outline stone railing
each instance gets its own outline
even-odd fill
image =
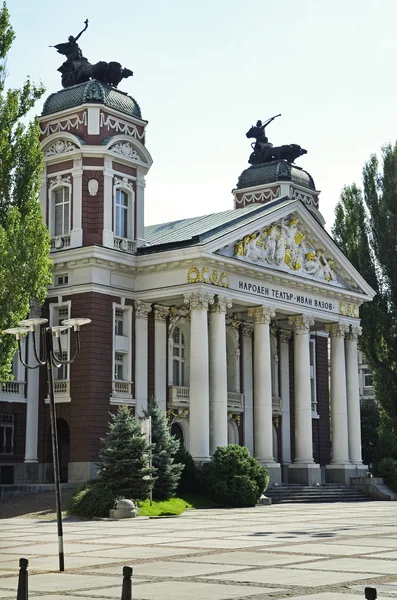
[[[114,380],[112,381],[112,385],[113,395],[115,396],[132,397],[132,382],[128,381],[120,380]]]
[[[0,392],[3,394],[11,395],[20,397],[24,397],[25,391],[25,382],[13,380],[8,382],[1,385]]]
[[[177,386],[169,386],[168,391],[168,398],[170,403],[175,406],[182,407],[189,407],[190,391],[189,387]]]
[[[55,395],[64,396],[70,397],[70,380],[55,380],[54,383],[54,391]]]
[[[227,397],[228,411],[237,412],[243,412],[244,410],[244,395],[240,393],[236,392],[228,392]]]
[[[135,242],[131,240],[124,238],[118,237],[114,237],[114,248],[128,253],[134,253],[135,251]]]
[[[64,249],[70,247],[70,243],[71,239],[70,235],[65,235],[63,236],[53,237],[51,240],[51,251]]]

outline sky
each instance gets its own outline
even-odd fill
[[[77,35],[88,17],[90,25],[78,42],[89,62],[117,61],[134,71],[134,76],[122,82],[118,87],[136,99],[148,124],[146,145],[155,162],[148,174],[145,198],[145,221],[147,225],[233,209],[232,191],[241,172],[247,167],[251,146],[244,133],[258,120],[282,113],[265,131],[273,145],[296,143],[309,151],[295,162],[312,175],[320,194],[320,209],[330,230],[334,217],[334,209],[344,185],[361,182],[362,167],[372,153],[380,153],[382,145],[397,140],[397,84],[396,69],[397,47],[397,2],[393,0],[205,0],[196,3],[189,0],[118,0],[114,2],[102,0],[7,0],[16,37],[7,62],[9,87],[19,87],[27,77],[46,86],[46,96],[61,89],[60,74],[56,71],[65,58],[48,46],[67,41],[69,35]],[[33,112],[40,115],[43,102],[39,102]]]

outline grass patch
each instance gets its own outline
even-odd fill
[[[191,504],[185,500],[180,498],[171,498],[167,500],[159,501],[154,500],[151,507],[149,499],[138,503],[139,507],[139,516],[165,516],[178,515],[184,512],[185,508],[194,508]]]
[[[182,498],[185,502],[189,504],[188,508],[218,508],[222,506],[211,499],[192,493],[183,493]]]

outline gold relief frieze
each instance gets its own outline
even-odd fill
[[[204,267],[201,269],[193,265],[189,270],[187,274],[187,283],[204,283],[226,288],[230,287],[229,286],[229,278],[226,272],[219,272],[214,269],[209,269],[208,267]]]
[[[359,307],[350,303],[347,303],[343,301],[339,303],[339,314],[341,315],[355,318],[359,318]]]

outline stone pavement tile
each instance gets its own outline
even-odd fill
[[[167,536],[146,536],[148,535],[142,536],[143,535],[136,536],[132,531],[130,535],[125,534],[121,537],[113,537],[112,539],[106,538],[99,538],[95,539],[95,543],[102,546],[113,545],[113,546],[135,544],[143,545],[166,544],[171,544],[171,545],[175,542],[175,538],[171,538]],[[184,535],[180,537],[189,539],[189,534],[184,534]]]
[[[265,542],[261,541],[238,541],[228,538],[226,539],[210,539],[194,540],[178,542],[173,542],[172,546],[176,548],[184,547],[197,548],[210,548],[214,549],[218,548],[223,549],[223,548],[228,549],[256,547],[265,545]]]
[[[271,552],[283,552],[305,554],[312,554],[316,555],[320,554],[329,555],[338,555],[342,556],[344,555],[367,554],[376,550],[380,551],[385,550],[387,551],[387,548],[367,548],[360,546],[337,544],[332,545],[328,543],[314,542],[315,543],[300,544],[296,544],[280,547],[275,547],[271,549]]]
[[[327,592],[322,592],[315,594],[310,594],[310,596],[304,595],[306,596],[299,596],[289,595],[287,600],[360,600],[360,596],[351,594],[346,594]],[[362,591],[362,598],[364,597],[363,590],[363,586],[361,586],[360,591]]]
[[[227,574],[222,576],[222,581],[228,582],[230,581],[269,584],[290,585],[297,586],[310,587],[330,585],[340,583],[345,583],[362,579],[366,579],[369,577],[376,577],[379,575],[373,574],[360,574],[352,572],[342,572],[315,571],[309,572],[298,570],[298,566],[293,568],[276,568],[262,569],[247,571],[241,571],[235,574]],[[210,576],[205,579],[215,579],[220,580],[221,576]]]
[[[126,559],[131,560],[143,558],[159,558],[177,556],[189,554],[203,553],[202,549],[198,550],[183,548],[168,548],[160,546],[153,547],[141,546],[132,546],[128,548],[104,549],[90,552],[86,552],[81,556],[88,557],[102,557],[109,558],[109,562],[121,561]]]
[[[300,564],[296,566],[296,569],[347,572],[378,574],[396,574],[396,566],[394,562],[390,560],[380,560],[365,558],[349,558],[330,559],[325,562],[319,562]]]
[[[50,573],[29,575],[29,593],[36,592],[42,592],[57,593],[70,591],[73,592],[103,588],[115,586],[116,583],[119,583],[119,591],[121,592],[122,581],[121,568],[119,580],[113,576],[92,575],[63,573],[55,572]],[[12,578],[9,579],[10,583],[6,585],[6,579],[0,583],[3,590],[10,588],[14,589]],[[17,586],[17,576],[15,582],[15,589]]]
[[[16,596],[16,592],[17,588],[15,586],[15,589],[6,591],[7,590],[0,590],[0,598],[9,598],[13,600],[14,600]]]
[[[66,570],[75,568],[109,564],[109,558],[102,558],[79,556],[65,554],[65,566]],[[51,556],[29,557],[29,572],[36,571],[57,571],[59,565],[58,558],[58,554]],[[14,568],[14,573],[19,567],[19,557],[14,557],[10,560],[0,563],[0,577],[4,568]]]
[[[397,558],[397,551],[390,551],[390,549],[386,549],[387,551],[367,555],[366,558],[374,558],[389,559],[396,560]],[[372,548],[373,551],[379,551],[379,548]],[[397,567],[396,570],[397,572]]]
[[[56,543],[30,544],[25,544],[17,546],[7,546],[0,542],[0,546],[3,551],[7,550],[11,554],[18,554],[21,556],[25,556],[28,558],[33,555],[58,555],[58,544]],[[78,543],[70,543],[65,538],[64,545],[65,553],[83,553],[87,551],[103,550],[103,545],[91,544],[88,541],[86,544]],[[117,551],[117,545],[113,544],[109,544],[109,548],[114,547]],[[55,535],[55,540],[57,539]]]
[[[387,593],[387,594],[391,594],[396,595],[397,593],[397,582],[391,582],[393,583],[382,584],[374,583],[372,587],[376,587],[378,594],[378,596],[382,596]],[[356,590],[359,594],[360,592],[364,597],[364,586],[360,585],[353,585],[348,587],[352,591]],[[371,583],[367,585],[372,585]]]
[[[347,541],[337,540],[330,540],[329,543],[335,543],[336,545],[340,544],[344,544],[348,543],[348,545],[365,546],[369,548],[369,549],[373,548],[374,541],[376,543],[376,547],[389,548],[397,548],[397,540],[389,537],[378,536],[374,531],[374,535],[370,536],[362,537],[358,537],[352,538]]]
[[[176,582],[166,582],[144,583],[133,586],[133,596],[135,600],[186,600],[189,598],[196,600],[221,600],[233,598],[237,598],[274,592],[275,588],[257,587],[203,583],[197,583],[180,581]],[[103,590],[91,590],[87,591],[88,596],[84,593],[84,598],[99,596],[103,596],[107,598],[120,598],[120,587],[106,588],[106,597]]]
[[[272,554],[265,551],[257,552],[237,552],[223,553],[187,558],[186,559],[178,558],[177,560],[181,562],[199,562],[215,564],[226,564],[251,566],[270,565],[281,565],[302,562],[310,562],[314,558],[311,556],[291,556],[287,554]],[[318,558],[327,558],[322,556],[318,556]],[[289,547],[284,549],[289,551]]]
[[[137,564],[133,566],[134,577],[144,578],[151,577],[162,577],[167,578],[172,577],[192,577],[209,574],[236,571],[246,568],[242,566],[218,564],[213,564],[167,561],[156,561],[155,563]],[[113,566],[105,568],[99,570],[101,574],[111,574],[115,575],[120,573],[121,566]],[[83,570],[88,573],[88,568]]]

